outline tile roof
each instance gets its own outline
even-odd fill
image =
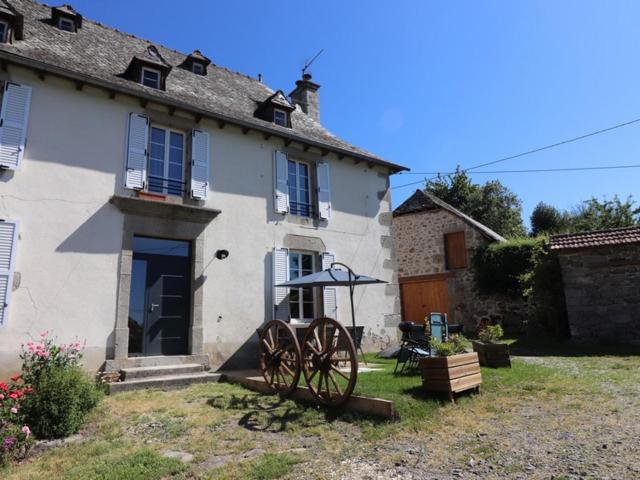
[[[488,227],[477,221],[435,196],[420,190],[416,190],[413,195],[394,210],[393,217],[430,210],[442,209],[446,210],[462,219],[478,230],[491,240],[502,242],[506,239]]]
[[[84,18],[81,28],[75,33],[61,31],[50,23],[51,7],[30,0],[0,0],[9,4],[24,17],[24,38],[11,44],[0,44],[0,59],[21,64],[70,78],[161,103],[282,137],[389,167],[393,172],[407,169],[340,139],[297,108],[292,114],[292,128],[282,127],[255,117],[254,112],[259,104],[275,92],[257,79],[211,64],[208,68],[206,76],[198,75],[181,68],[173,68],[168,76],[165,91],[153,89],[121,77],[134,57],[146,52],[151,43],[145,40]],[[155,44],[161,57],[171,66],[181,65],[189,55]]]
[[[640,243],[640,226],[629,227],[569,234],[555,235],[550,238],[550,249],[555,251],[607,246],[633,244]]]

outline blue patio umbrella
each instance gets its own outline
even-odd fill
[[[321,287],[344,286],[349,286],[353,334],[355,338],[356,332],[355,312],[353,296],[355,287],[358,285],[389,283],[372,277],[355,274],[353,270],[343,263],[333,262],[329,269],[307,275],[276,285],[276,287],[301,288],[306,287]],[[333,268],[337,266],[344,267],[345,270]],[[353,341],[356,342],[356,337]]]

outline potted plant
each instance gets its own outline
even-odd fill
[[[477,340],[472,341],[473,349],[478,354],[480,365],[491,367],[511,367],[509,349],[507,344],[501,342],[504,334],[502,327],[499,324],[495,325],[490,325],[486,326],[479,331]]]
[[[432,337],[431,344],[431,357],[423,358],[419,361],[423,382],[423,387],[426,391],[447,393],[450,400],[454,402],[454,393],[475,389],[478,393],[482,382],[478,353],[466,353],[461,336],[453,335],[447,341],[441,341]]]

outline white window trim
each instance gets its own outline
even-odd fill
[[[298,165],[302,164],[307,166],[307,186],[306,190],[308,191],[309,199],[308,205],[309,211],[309,215],[302,215],[300,212],[300,203],[297,195],[295,200],[292,200],[289,191],[287,191],[289,198],[289,214],[307,218],[313,218],[314,214],[313,210],[314,206],[312,186],[312,165],[308,162],[290,158],[288,158],[287,167],[287,184],[289,188],[289,179],[288,162],[292,162],[296,164],[296,195],[300,190],[300,177],[298,174]]]
[[[4,35],[0,40],[1,43],[8,43],[9,39],[8,37],[9,35],[9,27],[10,29],[9,23],[3,20],[0,20],[0,24],[4,25],[5,31],[4,30]]]
[[[76,27],[74,21],[68,18],[64,17],[60,17],[58,20],[58,27],[60,30],[72,33],[75,32]],[[69,28],[71,29],[63,28],[62,24],[67,24],[71,27]]]
[[[142,67],[141,70],[140,82],[141,84],[150,88],[160,89],[162,76],[160,70],[155,69],[146,67]],[[157,86],[155,87],[149,85],[145,85],[144,80],[144,76],[145,72],[149,72],[157,74],[158,78],[157,82]]]
[[[195,74],[200,75],[204,75],[204,70],[205,72],[204,66],[202,63],[198,62],[193,62],[192,65],[192,72]],[[195,70],[200,70],[198,71]]]
[[[274,124],[285,127],[288,127],[288,113],[284,110],[276,108],[274,108],[273,113],[273,120]],[[283,115],[284,121],[284,125],[277,123],[276,118],[276,113],[280,113]]]
[[[296,318],[291,314],[292,310],[292,306],[294,303],[291,298],[291,290],[295,289],[290,287],[289,296],[289,310],[291,317],[291,323],[298,324],[307,324],[314,320],[318,315],[318,300],[317,289],[311,286],[313,301],[313,318]],[[315,253],[306,251],[290,250],[288,253],[287,277],[291,280],[290,276],[291,266],[291,255],[307,255],[312,257],[312,272],[315,273],[316,269],[317,261]],[[300,313],[304,314],[302,295],[302,288],[298,288],[294,290],[299,290],[299,300],[297,303]],[[300,270],[302,264],[300,261],[299,265]]]
[[[148,136],[148,151],[146,181],[145,186],[145,191],[153,194],[162,195],[178,196],[182,197],[185,193],[186,171],[187,136],[185,132],[164,125],[151,123],[148,127],[149,131]],[[150,181],[149,176],[151,173],[151,154],[152,132],[153,128],[161,129],[165,131],[165,143],[164,162],[163,179],[168,180],[170,142],[171,132],[182,135],[183,139],[182,164],[182,183],[181,190],[184,190],[179,194],[168,193],[168,184],[163,183],[163,187],[162,192],[153,191],[149,189]]]

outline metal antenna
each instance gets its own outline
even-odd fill
[[[304,76],[307,70],[316,59],[323,53],[324,49],[321,49],[310,61],[306,61],[304,66],[302,69],[302,75]]]

